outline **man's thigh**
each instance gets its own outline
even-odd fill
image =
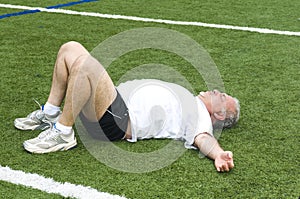
[[[88,119],[92,121],[99,121],[99,120],[103,115],[106,111],[107,109],[112,103],[116,97],[117,92],[115,87],[109,75],[105,69],[95,58],[91,57],[89,57],[86,62],[87,68],[83,69],[85,73],[86,71],[87,72],[91,87],[91,93],[89,99],[84,107],[82,111],[83,113],[87,118]]]

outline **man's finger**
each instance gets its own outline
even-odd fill
[[[229,168],[231,169],[235,166],[234,165],[233,161],[228,161],[227,163]]]
[[[227,152],[223,152],[221,155],[221,158],[224,160],[229,160],[233,158],[233,154],[229,151],[225,151]]]
[[[229,171],[228,165],[227,164],[223,164],[222,166],[222,170],[225,171]]]
[[[232,159],[233,158],[233,154],[230,152],[227,153],[227,158]]]

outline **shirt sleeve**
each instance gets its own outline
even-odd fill
[[[203,102],[196,96],[195,99],[197,103],[197,110],[195,114],[195,112],[187,118],[187,126],[185,130],[184,137],[185,142],[184,144],[185,148],[192,149],[198,149],[193,145],[196,136],[203,133],[207,133],[212,136],[214,136],[213,133],[213,129],[211,119],[209,114]]]

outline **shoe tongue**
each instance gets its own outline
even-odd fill
[[[37,110],[37,114],[36,112],[35,117],[39,120],[43,120],[45,116],[45,113],[43,111],[39,110],[38,112]]]

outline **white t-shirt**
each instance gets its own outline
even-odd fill
[[[179,85],[158,80],[146,79],[142,80],[134,80],[120,84],[117,88],[124,100],[129,110],[130,120],[131,122],[132,138],[127,141],[136,142],[137,140],[155,138],[167,138],[185,141],[184,146],[187,148],[195,148],[193,145],[195,136],[205,132],[213,135],[213,130],[210,116],[204,104],[199,98],[194,96],[186,89]]]

